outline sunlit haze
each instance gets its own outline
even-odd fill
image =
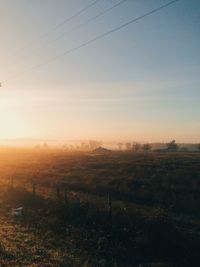
[[[200,55],[199,51],[200,43],[200,5],[198,0],[181,0],[165,8],[99,40],[60,57],[62,53],[80,45],[97,36],[168,2],[164,0],[144,0],[140,1],[128,0],[87,24],[83,25],[85,21],[111,6],[120,1],[106,0],[99,1],[84,12],[55,29],[57,25],[92,2],[91,0],[66,1],[62,0],[55,1],[51,0],[42,1],[38,0],[0,0],[1,15],[0,70],[0,81],[2,85],[0,89],[0,139],[28,138],[97,139],[104,141],[117,140],[159,142],[175,139],[179,142],[200,142],[200,94],[199,85]]]

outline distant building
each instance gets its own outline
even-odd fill
[[[93,153],[102,154],[106,154],[111,152],[111,150],[104,148],[100,146],[100,147],[97,148],[93,150]]]

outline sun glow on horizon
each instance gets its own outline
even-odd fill
[[[123,5],[117,7],[104,14],[104,18],[98,17],[91,23],[70,32],[70,29],[75,29],[79,23],[83,23],[99,12],[99,8],[109,3],[98,3],[79,18],[75,17],[71,20],[55,28],[55,24],[65,20],[76,10],[81,9],[81,1],[75,1],[32,1],[4,1],[0,4],[1,10],[1,32],[0,55],[1,60],[0,69],[0,81],[2,85],[0,89],[0,138],[47,138],[83,140],[93,139],[102,140],[158,142],[167,141],[174,139],[178,142],[200,142],[199,105],[200,92],[199,87],[199,28],[197,22],[199,18],[198,4],[196,0],[182,4],[178,3],[159,12],[128,26],[104,38],[98,40],[76,50],[72,49],[103,33],[137,17],[156,6],[155,0],[147,1],[125,1]],[[66,27],[70,33],[65,35]],[[71,49],[73,53],[64,53]],[[63,38],[57,38],[63,34]]]
[[[18,99],[13,95],[4,91],[1,88],[0,97],[0,132],[1,138],[19,138],[25,136],[27,133],[27,128],[25,124],[23,122],[23,117],[18,110],[17,107],[19,104],[19,99]]]
[[[162,99],[146,96],[147,92],[141,88],[133,90],[133,86],[127,86],[126,88],[119,86],[118,87],[110,85],[104,86],[104,92],[93,85],[83,88],[79,85],[71,85],[71,87],[57,90],[36,90],[29,88],[29,90],[10,90],[1,90],[0,95],[0,139],[31,138],[44,138],[69,139],[78,140],[83,139],[87,140],[92,139],[96,139],[104,141],[121,141],[160,142],[175,139],[179,142],[198,142],[198,132],[199,125],[194,125],[197,130],[196,137],[193,130],[188,128],[187,134],[182,130],[184,126],[177,124],[176,120],[168,119],[168,115],[165,117],[152,113],[151,106],[158,104]],[[145,105],[149,105],[149,111],[144,110]],[[117,112],[120,111],[120,116],[116,117]],[[115,96],[113,97],[113,91],[115,91]]]

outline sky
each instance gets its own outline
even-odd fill
[[[0,80],[2,84],[0,88],[0,138],[31,138],[94,139],[105,141],[117,141],[164,142],[174,139],[180,142],[200,142],[200,42],[200,0],[180,0],[169,6],[124,28],[105,37],[69,53],[66,52],[108,31],[169,2],[165,0],[127,0],[98,18],[88,21],[122,0],[100,0],[93,4],[94,0],[28,0],[0,0],[0,41]],[[75,14],[89,5],[92,5],[83,12],[71,18]]]

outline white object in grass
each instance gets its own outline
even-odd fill
[[[20,208],[12,208],[11,212],[12,216],[14,216],[18,217],[22,216],[23,207],[18,207]]]

